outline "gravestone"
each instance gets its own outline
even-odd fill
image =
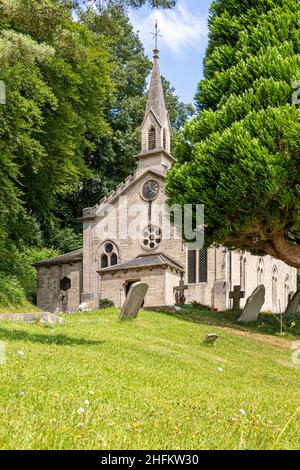
[[[139,311],[142,306],[145,297],[149,287],[146,283],[139,282],[132,284],[127,295],[121,312],[118,320],[123,320],[127,318],[136,318]]]
[[[284,313],[284,317],[286,317],[287,318],[296,314],[300,311],[300,291],[299,289],[293,296],[288,303],[287,307]]]
[[[214,345],[217,340],[220,337],[216,334],[208,334],[203,340],[203,344],[207,346],[212,345]]]
[[[240,308],[240,300],[243,298],[245,298],[245,291],[242,291],[240,285],[236,286],[235,285],[233,290],[229,295],[230,299],[233,299],[233,304],[232,308],[234,311],[238,311]]]
[[[175,287],[174,286],[175,296],[175,301],[176,305],[184,305],[186,301],[185,292],[188,288],[187,284],[186,286],[183,279],[183,272],[181,275],[181,279],[179,283],[179,286]]]
[[[256,288],[248,298],[246,304],[240,317],[238,321],[242,323],[245,323],[257,321],[260,312],[263,305],[265,301],[265,286],[261,285]]]

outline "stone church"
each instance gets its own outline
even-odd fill
[[[93,307],[97,307],[101,299],[111,299],[117,307],[121,307],[132,283],[139,281],[145,282],[150,286],[144,301],[144,307],[157,307],[175,304],[175,293],[181,279],[184,279],[187,286],[185,293],[187,303],[196,301],[220,310],[230,309],[232,305],[230,293],[235,286],[240,286],[245,293],[245,298],[241,302],[242,307],[247,298],[258,285],[264,284],[266,288],[266,300],[263,309],[278,312],[284,310],[292,292],[296,292],[297,278],[296,270],[269,256],[256,257],[246,252],[231,252],[224,248],[190,249],[178,235],[173,224],[167,238],[159,222],[152,222],[152,214],[157,206],[166,207],[165,179],[168,171],[175,160],[171,153],[171,125],[165,103],[159,68],[158,50],[155,48],[153,68],[144,120],[141,127],[141,152],[136,156],[138,169],[97,205],[83,210],[83,249],[36,263],[38,278],[37,305],[43,310],[53,312],[76,312],[82,302],[87,302]],[[141,216],[138,237],[124,236],[124,231],[131,223],[136,207],[142,208],[147,215],[146,220]],[[110,231],[106,228],[113,225]]]

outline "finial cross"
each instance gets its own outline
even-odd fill
[[[155,26],[155,32],[150,33],[153,35],[153,39],[155,39],[155,49],[158,49],[158,37],[164,37],[160,34],[160,30],[158,28],[158,23],[156,19]]]

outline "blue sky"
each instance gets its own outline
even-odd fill
[[[157,19],[160,31],[163,37],[159,38],[160,60],[161,73],[168,79],[175,88],[178,96],[185,102],[193,102],[194,97],[199,80],[203,77],[203,60],[208,41],[208,29],[207,25],[208,17],[208,11],[211,0],[178,0],[176,9],[170,10],[152,10],[148,8],[143,8],[139,10],[131,10],[130,17],[135,30],[139,32],[140,37],[144,45],[146,52],[151,59],[154,42],[150,33],[154,29],[155,19]]]

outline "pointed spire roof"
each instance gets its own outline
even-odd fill
[[[147,101],[145,117],[151,109],[162,124],[164,119],[167,113],[165,102],[163,89],[161,79],[159,64],[159,52],[157,48],[154,51],[154,59],[150,84]]]

